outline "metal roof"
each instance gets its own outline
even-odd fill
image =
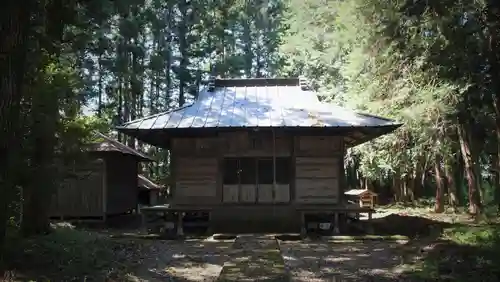
[[[204,128],[216,128],[301,127],[319,128],[334,127],[367,127],[400,126],[392,120],[355,112],[333,104],[320,102],[315,92],[301,86],[298,79],[219,79],[215,81],[214,89],[206,88],[200,92],[197,100],[192,104],[170,111],[131,121],[118,128],[124,130],[138,130]]]
[[[141,174],[139,174],[138,177],[138,186],[141,188],[148,190],[159,190],[163,187],[162,186],[155,183]]]
[[[119,152],[123,154],[133,155],[143,160],[154,161],[152,158],[116,140],[105,135],[100,132],[96,132],[96,135],[104,139],[104,141],[96,143],[90,144],[88,150],[95,152]]]
[[[363,194],[368,193],[373,195],[377,195],[378,194],[374,192],[367,189],[352,189],[348,191],[347,191],[343,194],[347,195],[352,196],[359,196]]]

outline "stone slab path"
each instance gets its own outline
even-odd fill
[[[233,249],[231,253],[230,258],[224,265],[220,275],[218,281],[222,282],[229,281],[289,281],[288,275],[279,247],[278,243],[274,236],[256,235],[239,235],[233,245]]]

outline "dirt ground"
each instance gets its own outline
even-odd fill
[[[318,242],[280,242],[280,248],[286,265],[290,274],[291,281],[337,281],[334,279],[341,279],[341,281],[400,281],[398,276],[402,273],[404,242],[384,241],[344,242],[336,242],[320,241]]]
[[[232,264],[234,269],[246,264],[254,264],[251,269],[266,268],[267,276],[260,275],[258,279],[246,276],[247,281],[334,281],[337,277],[345,281],[413,281],[406,278],[407,265],[418,260],[424,249],[433,244],[437,237],[429,236],[436,230],[442,229],[444,225],[450,224],[434,218],[424,218],[415,214],[385,212],[377,214],[374,222],[376,235],[405,235],[409,237],[409,242],[392,240],[334,241],[327,238],[302,240],[280,237],[275,246],[276,252],[269,250],[264,252],[256,247],[249,247],[242,251],[242,247],[235,243],[235,238],[228,238],[221,240],[203,238],[176,240],[147,239],[130,230],[129,235],[124,236],[124,230],[107,231],[95,229],[89,233],[100,234],[93,239],[82,239],[83,244],[90,242],[109,241],[104,245],[111,245],[121,241],[117,248],[122,250],[122,245],[132,250],[124,256],[116,257],[116,262],[107,265],[101,270],[112,272],[114,268],[125,269],[127,275],[105,280],[110,281],[151,282],[174,281],[242,281],[244,275],[234,275],[237,279],[220,278],[221,273],[228,273],[222,269]],[[70,239],[75,254],[85,251],[87,245],[74,247],[76,240]],[[80,278],[75,275],[74,279],[63,281],[80,281],[84,278],[88,281],[105,281],[100,278],[90,279],[90,275]],[[274,269],[269,265],[276,265],[276,273],[284,271],[277,268],[285,267],[286,279],[279,275],[271,275]],[[14,279],[3,281],[24,281]],[[274,257],[266,260],[263,256]],[[51,277],[44,272],[43,277]],[[84,265],[93,263],[85,261]],[[250,243],[246,246],[257,246]],[[88,256],[93,257],[94,251]],[[96,253],[101,252],[96,247]],[[46,266],[38,267],[43,270]]]
[[[164,240],[152,241],[144,251],[147,255],[138,269],[128,275],[128,281],[145,282],[176,281],[215,281],[219,275],[225,262],[228,261],[231,255],[233,240],[223,240],[219,241],[196,239],[179,241],[173,240]]]
[[[370,240],[363,242],[330,242],[326,240],[314,241],[304,240],[306,241],[279,241],[279,250],[289,277],[290,278],[282,281],[335,281],[334,278],[342,278],[342,281],[398,281],[399,274],[403,272],[403,256],[406,251],[404,242]],[[186,241],[154,241],[145,249],[143,254],[145,258],[138,269],[128,275],[127,280],[132,282],[187,281],[217,281],[224,265],[232,261],[239,260],[241,255],[241,249],[234,246],[234,240],[216,241],[195,239]],[[240,275],[233,281],[275,281],[275,279],[267,279],[261,275],[255,279]],[[257,252],[260,250],[245,250],[252,252]]]

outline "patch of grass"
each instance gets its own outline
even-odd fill
[[[488,225],[472,226],[468,226],[464,225],[458,226],[451,228],[446,229],[444,233],[444,237],[449,239],[459,244],[469,245],[473,246],[492,247],[500,247],[498,244],[500,244],[500,224],[486,224]]]
[[[26,239],[10,239],[6,253],[7,271],[17,279],[39,281],[104,281],[108,279],[115,279],[119,281],[126,281],[123,277],[141,263],[140,255],[141,243],[128,240],[113,239],[93,232],[77,230],[70,228],[58,228],[48,235]]]
[[[461,226],[449,228],[444,231],[444,235],[445,241],[436,243],[421,250],[423,258],[413,266],[410,275],[419,279],[431,279],[437,281],[497,281],[500,274],[500,225],[494,225],[472,226]]]

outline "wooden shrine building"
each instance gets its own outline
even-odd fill
[[[352,189],[343,193],[347,196],[348,202],[352,202],[353,204],[357,204],[361,207],[365,208],[369,208],[373,209],[376,204],[376,200],[378,196],[378,194],[374,192],[367,189]]]
[[[65,168],[65,178],[52,197],[50,213],[51,218],[76,219],[91,219],[106,220],[107,216],[125,214],[137,208],[138,204],[138,166],[141,161],[153,161],[151,158],[101,133],[96,133],[103,141],[89,145],[86,149],[86,159],[76,163],[70,167]]]
[[[169,205],[153,207],[154,211],[166,210],[187,212],[202,211],[210,214],[209,225],[219,232],[240,225],[256,230],[265,226],[285,231],[303,229],[309,215],[333,215],[332,222],[338,232],[339,218],[349,208],[360,208],[348,205],[344,198],[344,176],[343,159],[346,149],[395,130],[400,124],[384,118],[354,112],[335,105],[321,102],[304,80],[294,78],[274,79],[211,79],[192,104],[166,112],[129,122],[117,129],[146,143],[171,150],[171,181],[172,196]],[[182,216],[179,212],[177,225],[182,226]]]

